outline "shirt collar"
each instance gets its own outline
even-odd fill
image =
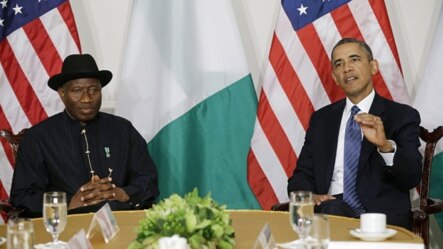
[[[375,92],[373,89],[368,96],[367,96],[357,104],[353,104],[349,99],[350,98],[346,98],[346,102],[345,111],[346,113],[350,113],[351,109],[354,105],[357,105],[360,110],[360,112],[369,113],[369,111],[375,96]]]

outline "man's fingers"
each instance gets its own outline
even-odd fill
[[[110,177],[104,177],[106,178],[102,178],[98,181],[97,182],[101,184],[104,184],[112,182],[112,178]]]
[[[111,200],[115,198],[116,194],[113,189],[111,189],[107,191],[94,191],[81,197],[81,200],[89,205],[93,202],[95,203],[100,202],[106,200]]]
[[[330,200],[337,199],[334,196],[330,195],[314,195],[313,199],[315,204],[316,205],[318,206],[319,205],[323,202],[328,201],[326,200]]]
[[[355,116],[355,121],[360,124],[370,126],[375,126],[383,123],[380,117],[367,113],[360,113]]]
[[[106,178],[100,179],[99,181],[93,182],[89,182],[81,187],[80,190],[80,191],[84,193],[90,191],[98,190],[103,191],[105,191],[109,189],[115,188],[115,184],[112,183],[112,178],[108,177]]]

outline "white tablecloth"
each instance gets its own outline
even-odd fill
[[[362,242],[348,241],[331,241],[329,245],[328,249],[424,249],[424,245],[423,244],[413,243],[405,243],[383,242],[366,242],[360,241]]]

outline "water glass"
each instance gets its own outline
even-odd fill
[[[309,232],[309,236],[306,238],[305,242],[307,246],[307,248],[312,249],[327,249],[330,241],[330,226],[329,221],[327,216],[323,214],[315,214],[312,219],[311,228]]]
[[[43,199],[43,219],[46,230],[51,234],[53,239],[52,242],[47,243],[46,246],[52,248],[67,248],[67,243],[58,239],[59,235],[65,228],[67,221],[67,207],[66,194],[63,192],[45,192]]]
[[[298,234],[299,238],[303,241],[309,233],[313,216],[314,216],[314,203],[312,197],[312,193],[309,191],[294,191],[290,193],[290,201],[289,205],[290,217],[290,222],[294,231]]]
[[[7,224],[7,249],[32,249],[34,245],[34,230],[32,221],[28,219],[17,218],[15,219],[10,219]]]

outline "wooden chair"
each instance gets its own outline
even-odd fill
[[[9,130],[5,129],[0,130],[0,138],[2,138],[6,140],[10,145],[12,149],[14,157],[14,161],[15,160],[20,142],[24,135],[27,129],[25,128],[18,133],[16,134],[13,133]]]
[[[429,215],[443,212],[443,201],[429,198],[429,182],[432,166],[432,161],[436,145],[443,135],[443,126],[439,126],[431,132],[420,126],[420,138],[426,143],[423,161],[422,178],[418,187],[420,196],[419,207],[412,210],[413,215],[412,230],[415,234],[421,236],[423,239],[427,249],[429,246]],[[289,211],[289,203],[279,203],[272,206],[270,210],[279,211]]]
[[[429,216],[433,214],[443,212],[443,200],[431,199],[429,196],[429,188],[431,171],[435,148],[437,143],[443,136],[443,126],[439,126],[431,132],[420,126],[420,138],[426,143],[424,154],[422,173],[422,178],[418,188],[420,198],[419,201],[419,207],[413,209],[413,232],[423,238],[425,244],[425,248],[429,248]]]
[[[0,139],[2,139],[6,140],[11,147],[13,152],[14,158],[14,164],[15,162],[15,158],[16,158],[19,145],[27,129],[26,128],[15,134],[9,130],[5,129],[0,130]],[[14,206],[10,204],[8,200],[0,200],[0,212],[7,215],[6,216],[7,218],[16,217],[20,214],[23,210],[15,208]]]
[[[289,202],[285,202],[287,203],[279,203],[272,206],[271,209],[273,211],[289,211]]]

